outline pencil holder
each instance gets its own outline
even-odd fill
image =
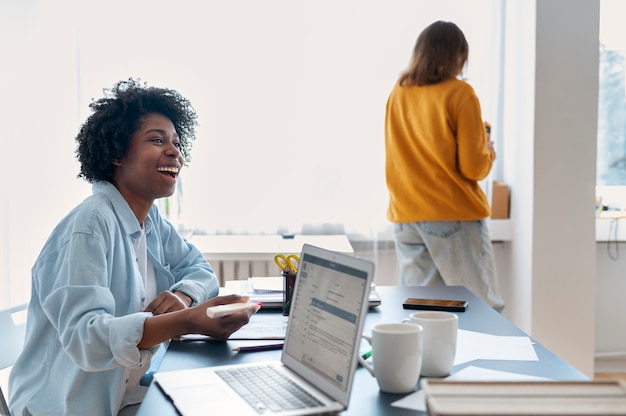
[[[284,284],[283,289],[283,302],[282,313],[284,316],[288,316],[290,311],[291,303],[294,287],[295,287],[296,273],[283,271],[281,274],[282,275]]]

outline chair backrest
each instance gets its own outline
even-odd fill
[[[26,323],[27,303],[21,305],[0,311],[0,331],[3,335],[0,344],[0,370],[10,367],[14,364],[19,355],[22,350],[25,336]],[[0,387],[0,416],[10,416],[10,414],[7,403],[5,399],[4,393]]]
[[[10,416],[10,412],[8,408],[8,406],[5,400],[2,390],[0,388],[0,416]]]
[[[0,345],[0,369],[4,369],[13,365],[22,350],[25,336],[26,316],[27,304],[22,304],[11,308],[0,311],[0,330],[3,335],[3,339]]]

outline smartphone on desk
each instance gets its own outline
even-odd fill
[[[464,312],[469,302],[461,300],[447,300],[433,299],[411,298],[407,298],[402,305],[404,309],[432,310],[439,311]]]

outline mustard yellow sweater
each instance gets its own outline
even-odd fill
[[[465,82],[457,79],[451,79],[433,85],[423,86],[395,86],[390,94],[386,108],[385,133],[386,163],[386,178],[390,197],[387,218],[394,223],[404,222],[483,219],[490,215],[489,204],[477,181],[485,178],[491,169],[495,155],[486,148],[486,135],[479,102],[472,87]]]

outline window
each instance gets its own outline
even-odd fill
[[[184,191],[177,220],[185,227],[213,233],[250,233],[299,232],[306,226],[337,225],[345,232],[368,233],[386,225],[387,194],[384,175],[384,110],[388,95],[399,73],[407,66],[418,32],[436,19],[454,20],[465,33],[471,46],[467,78],[480,96],[485,118],[495,124],[496,55],[497,1],[483,0],[481,13],[479,4],[456,0],[440,2],[404,1],[394,2],[332,1],[310,2],[245,0],[234,2],[180,2],[174,8],[167,3],[149,2],[149,6],[125,2],[80,3],[79,37],[80,73],[84,116],[88,100],[99,95],[101,88],[127,76],[140,76],[149,83],[179,89],[196,107],[201,122],[190,165],[181,175]],[[168,24],[155,29],[161,15],[168,15]],[[126,30],[110,31],[111,21]],[[138,13],[145,15],[141,20],[133,17]]]
[[[0,82],[3,91],[0,108],[5,120],[3,136],[13,152],[6,160],[5,171],[12,173],[0,197],[0,304],[25,300],[29,297],[30,269],[51,230],[69,210],[90,193],[90,186],[75,177],[80,170],[74,155],[74,136],[89,113],[88,103],[121,78],[138,77],[152,85],[174,88],[190,99],[197,110],[200,124],[189,167],[181,173],[183,193],[179,222],[186,227],[213,233],[263,233],[337,230],[376,238],[380,229],[386,229],[387,192],[385,187],[383,122],[386,99],[399,73],[407,66],[418,33],[434,19],[454,20],[468,36],[470,60],[466,75],[481,100],[484,118],[497,126],[501,0],[384,1],[194,0],[173,3],[161,0],[111,0],[107,2],[68,0],[65,8],[54,2],[0,2]]]
[[[626,53],[626,38],[623,31],[623,18],[626,14],[626,3],[620,0],[601,0],[600,7],[600,59],[599,82],[598,125],[597,178],[596,182],[598,186],[626,186],[626,69],[624,57]]]

